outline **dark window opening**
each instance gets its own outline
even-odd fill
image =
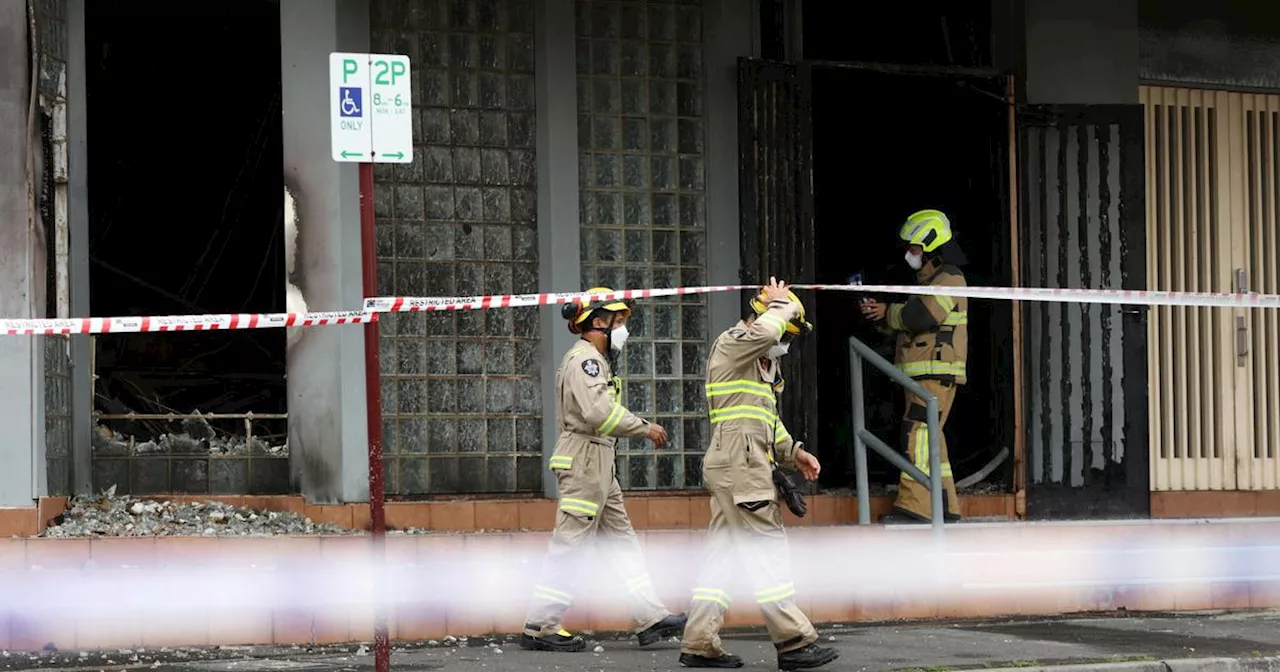
[[[149,316],[183,314],[280,312],[285,304],[279,4],[270,0],[244,2],[166,5],[161,12],[148,3],[86,3],[88,158],[91,311],[94,316]],[[96,338],[95,410],[100,413],[285,413],[285,331],[277,329],[228,331],[106,335]],[[102,420],[94,434],[94,488],[136,494],[164,492],[273,494],[289,489],[284,420],[253,421],[251,442],[243,419],[186,422]],[[182,29],[155,30],[157,19]]]

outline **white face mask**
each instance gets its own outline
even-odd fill
[[[778,344],[771,347],[767,354],[769,358],[776,359],[780,358],[788,353],[789,349],[789,343],[784,344]]]
[[[923,263],[923,259],[922,255],[915,255],[908,251],[905,256],[905,259],[908,265],[914,270],[918,270],[922,268]]]
[[[610,342],[612,349],[618,351],[622,350],[629,333],[625,325],[616,326],[611,332],[610,337]]]

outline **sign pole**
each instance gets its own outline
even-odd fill
[[[363,297],[378,296],[374,198],[373,163],[411,163],[413,159],[412,94],[409,57],[403,55],[333,52],[330,56],[331,151],[333,160],[340,163],[358,163]],[[384,590],[386,546],[384,472],[383,466],[379,328],[377,321],[365,323],[365,359],[369,484],[372,547],[371,566],[373,571],[375,672],[390,672],[390,644],[388,623],[389,591]]]
[[[384,475],[382,451],[382,434],[380,386],[380,358],[379,329],[377,321],[365,323],[365,359],[370,510],[373,551],[372,565],[375,569],[374,642],[376,672],[388,672],[390,651],[386,595],[381,589],[383,578],[381,570],[384,565],[386,538],[384,498]],[[363,162],[359,164],[360,216],[362,256],[362,283],[364,296],[377,296],[377,277],[373,193],[373,163]]]

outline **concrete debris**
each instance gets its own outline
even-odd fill
[[[78,496],[70,501],[65,512],[41,534],[48,537],[152,536],[219,536],[332,535],[353,535],[361,532],[328,524],[318,524],[303,516],[292,513],[259,511],[217,502],[182,502],[142,500],[127,496],[116,496],[114,486],[102,495]]]
[[[96,425],[92,436],[92,447],[95,454],[113,456],[174,454],[179,455],[249,455],[269,457],[286,457],[290,454],[287,442],[275,446],[257,435],[252,438],[252,444],[242,435],[217,430],[197,412],[193,416],[179,421],[182,431],[177,433],[160,433],[153,438],[146,440],[119,432],[103,425]],[[233,425],[243,430],[243,423],[235,420]]]

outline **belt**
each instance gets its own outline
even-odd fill
[[[574,438],[598,445],[611,448],[615,446],[616,440],[612,437],[605,437],[568,431],[561,431],[560,438]]]

